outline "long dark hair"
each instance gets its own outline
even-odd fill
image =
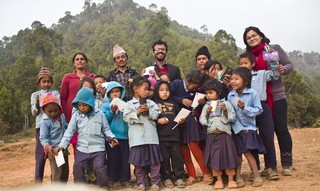
[[[251,30],[255,31],[261,38],[262,36],[262,42],[265,43],[269,44],[270,42],[270,40],[264,35],[265,34],[261,32],[259,28],[252,26],[250,26],[246,28],[243,34],[243,40],[247,50],[250,50],[250,48],[247,43],[246,36],[247,33]]]

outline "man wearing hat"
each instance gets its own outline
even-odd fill
[[[128,83],[129,79],[133,79],[135,77],[140,75],[137,71],[127,66],[128,64],[128,56],[124,49],[119,46],[120,45],[115,45],[113,48],[113,54],[114,64],[115,64],[117,68],[110,72],[109,73],[106,78],[107,81],[116,81],[122,85],[124,87],[128,88]],[[130,91],[126,91],[125,95],[123,99],[125,101],[131,100],[132,98],[132,94]]]
[[[202,46],[197,52],[195,57],[196,57],[197,68],[201,71],[204,72],[205,65],[207,61],[211,59],[211,55],[210,54],[207,47],[206,46]]]

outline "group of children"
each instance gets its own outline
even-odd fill
[[[93,79],[83,78],[80,83],[78,92],[72,103],[74,110],[69,124],[66,123],[60,104],[58,91],[51,90],[52,81],[52,73],[46,68],[41,68],[38,79],[41,90],[32,94],[31,99],[33,113],[37,115],[36,125],[37,131],[37,153],[45,153],[41,157],[49,157],[53,182],[58,181],[68,181],[68,157],[67,148],[74,133],[78,133],[77,150],[73,169],[75,182],[86,182],[85,173],[90,163],[96,175],[96,184],[103,187],[108,186],[108,181],[123,187],[130,185],[130,164],[134,165],[134,173],[136,177],[138,190],[146,190],[145,180],[150,174],[151,190],[159,190],[161,181],[165,187],[171,188],[175,186],[182,188],[200,181],[197,177],[191,154],[192,153],[203,174],[202,179],[209,184],[213,182],[215,176],[214,189],[221,189],[225,187],[222,178],[224,172],[228,178],[227,188],[239,188],[245,185],[241,175],[242,154],[247,158],[252,174],[253,182],[252,186],[261,186],[263,182],[259,174],[254,152],[265,153],[265,148],[263,142],[257,132],[256,117],[265,111],[261,103],[264,95],[258,94],[264,91],[263,84],[268,80],[277,79],[277,65],[271,66],[272,70],[265,71],[264,78],[258,82],[252,78],[252,70],[254,63],[250,54],[246,53],[240,56],[239,63],[240,67],[233,70],[231,76],[225,76],[231,84],[226,84],[225,79],[219,79],[221,64],[216,68],[214,63],[210,65],[204,73],[198,70],[193,70],[186,74],[185,79],[169,82],[166,75],[147,78],[142,76],[134,78],[130,85],[133,97],[122,110],[118,104],[111,104],[112,100],[116,98],[122,99],[125,94],[126,90],[120,83],[114,81],[105,83],[104,76],[97,76]],[[66,161],[64,165],[57,167],[54,156],[62,151]],[[175,119],[181,108],[189,110],[190,114],[177,120]],[[205,98],[199,100],[194,107],[193,100],[198,93],[205,93]],[[185,165],[188,177],[185,181]],[[40,168],[41,164],[36,163],[36,168]],[[254,89],[260,89],[259,93]],[[43,146],[44,152],[39,144]]]

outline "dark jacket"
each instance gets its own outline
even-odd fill
[[[181,79],[181,75],[180,70],[177,66],[167,63],[166,64],[168,68],[168,75],[170,82],[172,82],[177,79]],[[158,72],[158,67],[156,63],[155,65],[155,70],[157,74],[158,75],[159,75]]]

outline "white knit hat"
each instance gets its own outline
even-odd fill
[[[123,53],[125,53],[126,55],[126,53],[123,48],[122,49],[119,45],[115,45],[113,48],[113,58],[115,58],[118,54]]]

